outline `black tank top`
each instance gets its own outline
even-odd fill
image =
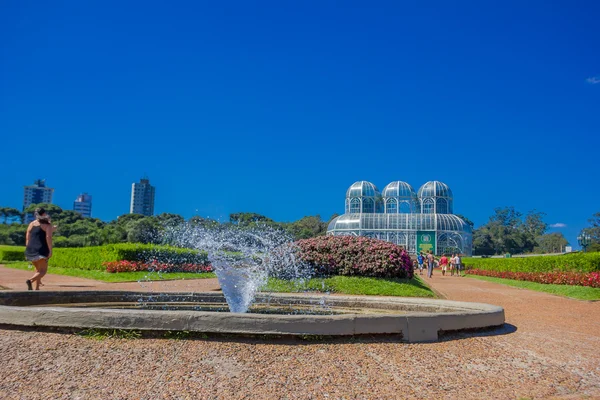
[[[35,226],[31,228],[29,240],[26,248],[25,255],[29,257],[41,256],[48,257],[49,253],[49,248],[46,239],[46,232],[39,226]]]

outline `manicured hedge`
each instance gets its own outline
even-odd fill
[[[600,271],[600,252],[592,253],[572,253],[563,255],[553,256],[520,257],[506,258],[463,258],[462,262],[467,268],[501,272],[589,272]]]
[[[73,268],[92,270],[105,270],[103,263],[118,261],[133,261],[146,263],[158,260],[164,263],[173,264],[193,264],[208,265],[207,255],[198,251],[165,246],[134,244],[117,244],[101,246],[78,248],[66,248],[54,249],[53,256],[50,260],[49,265],[58,267]]]
[[[25,257],[24,253],[26,248],[22,246],[0,246],[0,261],[25,261]]]
[[[156,261],[174,265],[186,264],[209,265],[207,254],[194,250],[163,246],[135,244],[116,244],[111,245],[76,248],[54,248],[49,263],[50,267],[76,268],[87,270],[105,270],[103,263],[119,261],[133,261],[146,263]],[[0,261],[24,261],[24,247],[10,246],[0,246]]]
[[[473,269],[466,271],[468,274],[515,280],[532,282],[544,284],[550,284],[593,287],[600,288],[600,272],[579,273],[577,272],[543,272],[539,273],[531,272],[504,272]]]
[[[314,268],[316,272],[327,275],[338,275],[395,278],[413,278],[413,265],[409,256],[400,246],[384,241],[364,237],[346,236],[321,236],[315,238],[300,240],[296,242],[299,249],[299,257]]]

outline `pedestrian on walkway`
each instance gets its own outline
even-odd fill
[[[442,274],[444,277],[448,266],[448,259],[445,254],[443,254],[439,261],[439,265],[441,266],[442,270]]]
[[[34,265],[36,272],[31,278],[26,281],[28,290],[33,290],[33,283],[35,283],[35,290],[39,290],[42,277],[47,273],[48,265],[48,260],[52,255],[52,234],[54,229],[52,228],[50,217],[42,207],[35,210],[35,220],[29,224],[26,235],[26,248],[25,253],[26,259]]]
[[[431,250],[430,250],[427,255],[427,274],[428,278],[432,278],[432,275],[435,262],[435,258]]]
[[[420,252],[417,258],[418,263],[418,267],[420,274],[421,276],[422,274],[424,264],[425,258],[422,252]]]
[[[460,272],[462,268],[461,259],[460,254],[456,254],[455,259],[454,257],[455,263],[455,264],[457,276],[461,276],[460,273]]]

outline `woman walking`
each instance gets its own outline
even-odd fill
[[[50,217],[43,208],[37,208],[35,212],[35,220],[29,224],[26,235],[26,248],[25,253],[26,259],[34,265],[36,272],[26,283],[29,290],[33,290],[33,284],[35,281],[35,290],[39,290],[42,277],[47,273],[48,265],[48,260],[52,255],[52,238],[53,228],[50,222]]]

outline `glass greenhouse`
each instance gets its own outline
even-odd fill
[[[366,181],[359,181],[350,186],[346,193],[345,213],[331,221],[327,231],[327,235],[352,235],[369,237],[389,241],[402,246],[413,254],[418,252],[431,250],[436,254],[458,253],[469,256],[472,252],[472,228],[459,217],[453,214],[453,197],[450,188],[444,183],[437,181],[426,182],[416,193],[410,184],[400,181],[391,182],[380,192],[374,184]]]

